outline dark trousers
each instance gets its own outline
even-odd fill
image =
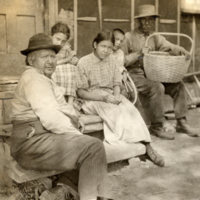
[[[102,142],[98,139],[88,136],[84,135],[70,134],[56,134],[49,132],[45,129],[44,129],[39,120],[37,121],[22,122],[16,121],[13,122],[13,134],[11,137],[11,154],[22,167],[26,169],[45,171],[51,170],[56,171],[65,171],[78,170],[79,172],[78,190],[80,195],[80,200],[87,200],[96,196],[111,197],[106,194],[108,186],[106,186],[107,176],[107,164],[105,150]],[[27,138],[27,134],[31,132],[31,127],[34,127],[35,133],[31,138]]]
[[[131,73],[129,72],[131,77],[135,84],[139,93],[145,96],[147,101],[149,102],[149,106],[151,121],[151,123],[161,123],[165,120],[164,115],[164,94],[168,94],[169,95],[173,98],[174,104],[174,110],[176,119],[181,118],[186,116],[188,110],[187,109],[187,104],[184,86],[182,82],[174,83],[163,83],[151,81],[146,78],[144,74]]]

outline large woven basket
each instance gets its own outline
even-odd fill
[[[144,58],[144,67],[145,73],[148,79],[152,81],[154,81],[170,83],[180,82],[183,78],[185,74],[186,74],[191,61],[191,59],[186,60],[186,57],[183,55],[177,56],[173,56],[168,53],[164,52],[148,52],[150,53],[145,53]],[[148,37],[146,41],[145,46],[146,47],[148,46],[148,42],[151,37],[155,35],[166,35],[179,36],[183,36],[187,38],[191,41],[192,46],[191,44],[190,56],[192,53],[193,47],[193,43],[192,39],[188,36],[184,34],[170,33],[154,33]]]

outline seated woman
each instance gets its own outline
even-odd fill
[[[75,52],[71,50],[70,39],[69,41],[70,35],[70,30],[67,24],[60,22],[53,26],[51,30],[52,40],[54,45],[61,45],[62,47],[61,49],[56,56],[57,60],[57,66],[55,71],[52,76],[52,78],[58,85],[63,87],[66,89],[65,94],[66,101],[70,104],[73,105],[73,101],[75,96],[76,96],[76,92],[75,71],[75,66],[73,65],[77,65],[78,59],[75,55],[76,54]]]
[[[28,66],[25,71],[21,76],[14,93],[14,97],[12,103],[12,115],[13,133],[11,137],[11,154],[22,168],[33,170],[46,171],[61,171],[79,170],[79,176],[78,189],[80,196],[80,200],[87,200],[92,199],[96,200],[98,196],[106,197],[107,186],[105,185],[107,177],[107,166],[105,150],[101,141],[92,137],[84,135],[78,130],[78,122],[83,128],[83,124],[79,120],[73,107],[68,104],[64,98],[65,89],[57,85],[51,80],[51,76],[55,69],[56,65],[55,52],[57,53],[60,46],[53,45],[51,38],[43,33],[39,33],[30,38],[28,48],[20,52],[27,57]]]
[[[79,97],[83,99],[82,109],[85,114],[94,114],[98,115],[103,119],[105,139],[110,145],[118,145],[121,143],[131,143],[142,142],[146,147],[146,153],[153,162],[159,166],[164,166],[164,161],[161,156],[157,155],[152,148],[150,144],[151,140],[149,132],[140,114],[131,102],[121,95],[120,94],[121,76],[119,68],[114,58],[111,54],[114,43],[114,37],[112,32],[106,30],[99,33],[94,40],[93,43],[94,52],[80,59],[78,63],[77,82],[78,91],[77,92]]]

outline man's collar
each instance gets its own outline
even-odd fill
[[[28,69],[26,70],[30,69],[35,71],[41,74],[43,74],[45,73],[40,70],[32,66],[28,65],[27,65],[25,69]]]

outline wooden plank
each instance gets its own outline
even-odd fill
[[[0,18],[0,31],[1,29],[0,36],[0,53],[2,54],[6,54],[7,52],[7,47],[6,49],[7,45],[6,30],[6,17],[5,13],[3,16],[1,13]]]
[[[87,115],[83,114],[80,116],[80,120],[82,120],[85,125],[88,124],[92,124],[100,122],[103,122],[101,118],[97,115]]]
[[[6,164],[7,160],[11,157],[10,154],[10,150],[9,146],[5,143],[4,142],[0,142],[0,164],[1,162],[0,167],[0,182],[1,188],[4,187],[11,187],[12,185],[12,181],[10,177],[5,173],[4,164]]]
[[[3,85],[0,85],[0,92],[10,91],[14,91],[15,87],[16,89],[17,84],[7,84]]]
[[[10,55],[11,54],[19,53],[18,44],[18,37],[16,37],[16,31],[18,30],[17,27],[18,26],[17,19],[16,15],[11,14],[9,15],[10,14],[6,15],[7,23],[7,51]]]
[[[3,120],[4,124],[10,124],[11,122],[10,113],[11,115],[12,107],[12,103],[11,105],[12,99],[6,99],[8,100],[3,100]]]
[[[160,23],[169,24],[176,24],[178,22],[176,20],[172,19],[160,19]]]
[[[21,65],[22,61],[25,66],[24,62],[25,58],[24,56],[19,54],[19,50],[18,53],[18,54],[9,53],[5,54],[0,54],[0,75],[21,75],[21,73],[26,69]],[[7,49],[11,48],[9,44],[7,48]],[[17,46],[16,48],[18,48]],[[8,44],[8,41],[7,42]]]
[[[159,0],[155,0],[155,6],[156,12],[158,15],[159,5]],[[155,25],[155,31],[158,32],[158,18],[156,18]]]
[[[58,12],[56,9],[56,0],[50,0],[48,1],[49,5],[49,32],[53,26],[56,22],[57,18],[56,20],[56,12]]]
[[[105,19],[102,21],[107,22],[130,22],[130,20],[128,19]]]
[[[135,0],[131,0],[131,29],[132,31],[135,27],[134,19],[135,15]]]
[[[3,103],[1,99],[0,102],[0,124],[3,124]]]
[[[97,21],[97,18],[95,17],[78,17],[77,20],[80,21],[86,21],[93,22]]]
[[[77,22],[78,12],[78,0],[74,0],[74,48],[75,52],[77,52],[78,38],[78,26]]]
[[[181,13],[180,9],[181,5],[181,1],[180,3],[181,0],[177,0],[177,33],[180,33],[180,29],[181,19]],[[177,45],[180,45],[180,36],[178,36],[177,39]]]
[[[18,6],[12,6],[14,5],[8,6],[2,6],[2,8],[0,4],[0,12],[1,14],[16,15],[22,15],[35,16],[35,6],[31,7],[33,6],[21,6],[21,8],[18,4]],[[19,2],[21,1],[16,1]],[[32,1],[27,1],[30,2]]]
[[[9,125],[0,125],[0,135],[3,136],[11,136],[12,134],[13,127],[12,124],[7,124]]]
[[[95,132],[98,131],[103,130],[103,123],[96,123],[94,124],[89,124],[85,126],[84,134],[85,133]]]
[[[192,72],[185,75],[184,78],[187,77],[195,75],[199,75],[200,73],[200,71],[196,71],[198,72]]]
[[[195,58],[196,60],[195,55],[196,41],[196,20],[195,15],[193,15],[192,22],[192,33],[193,45],[194,43],[193,48],[193,57],[192,61],[193,65],[193,71],[195,71]]]
[[[19,166],[15,160],[11,160],[5,164],[4,168],[7,175],[18,183],[21,183],[38,179],[62,173],[62,171],[41,171],[31,170],[27,170]]]
[[[44,1],[44,9],[45,7],[44,14],[44,32],[47,34],[49,34],[50,27],[49,22],[49,0],[45,0],[47,1]]]
[[[10,99],[14,97],[14,92],[12,91],[6,91],[4,92],[0,92],[0,97],[1,101],[3,99]]]
[[[12,83],[10,84],[17,83],[18,83],[19,79],[19,76],[0,76],[0,84],[9,84]]]
[[[100,26],[100,30],[102,30],[102,0],[98,0],[98,4],[99,16]]]

